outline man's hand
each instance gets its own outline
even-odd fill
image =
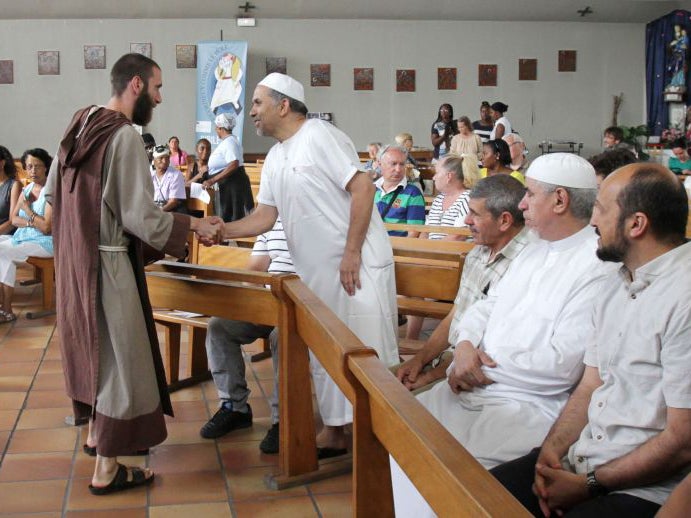
[[[487,377],[481,369],[482,366],[492,367],[496,367],[496,363],[484,351],[477,349],[468,341],[462,341],[457,346],[454,352],[454,367],[448,378],[448,382],[453,392],[457,394],[462,391],[470,391],[474,388],[484,386],[495,382]]]
[[[212,216],[202,219],[192,218],[190,227],[198,236],[201,243],[205,246],[210,246],[218,243],[223,240],[223,228],[224,224],[222,219],[216,216]]]
[[[586,476],[582,474],[576,474],[558,467],[551,467],[538,462],[536,465],[536,481],[539,476],[543,485],[543,489],[538,491],[536,486],[534,489],[539,499],[540,507],[546,517],[550,517],[552,510],[559,516],[575,505],[590,498],[587,487],[586,480]]]
[[[409,383],[415,383],[424,366],[424,365],[417,355],[403,362],[399,367],[396,374],[397,377],[407,388]]]
[[[344,253],[339,269],[341,283],[346,292],[351,296],[355,295],[356,290],[361,288],[359,273],[361,264],[361,257],[359,252],[349,252],[347,249]]]
[[[538,497],[540,506],[545,516],[549,517],[550,511],[547,501],[548,492],[547,491],[548,482],[536,469],[533,487],[533,492]],[[560,461],[560,456],[546,441],[542,446],[536,464],[537,465],[550,467],[555,470],[563,468]]]

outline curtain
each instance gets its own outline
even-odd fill
[[[675,38],[674,25],[679,25],[691,38],[691,12],[683,10],[677,10],[647,24],[646,31],[646,73],[648,126],[652,135],[660,135],[662,131],[668,127],[669,121],[668,105],[664,100],[664,90],[670,79],[669,75],[668,66],[672,64],[672,54],[670,50],[670,44]],[[684,73],[686,87],[689,85],[689,68],[687,64]]]

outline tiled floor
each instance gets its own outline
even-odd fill
[[[92,496],[87,489],[93,467],[93,459],[81,452],[86,430],[64,425],[64,418],[71,413],[70,401],[65,395],[54,316],[32,321],[25,318],[25,312],[38,309],[40,302],[40,286],[17,288],[15,309],[20,318],[14,323],[0,325],[0,516],[164,518],[174,517],[265,517],[351,516],[351,475],[277,492],[266,488],[262,478],[277,467],[277,456],[262,454],[257,447],[270,425],[267,391],[271,388],[271,359],[248,365],[248,378],[253,395],[254,426],[214,441],[202,439],[197,431],[217,408],[217,395],[211,382],[172,393],[176,417],[168,420],[168,439],[148,456],[123,458],[124,463],[149,466],[157,473],[152,486],[109,496]],[[22,267],[19,278],[30,278],[31,270]]]

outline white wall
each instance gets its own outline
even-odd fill
[[[632,126],[644,122],[644,24],[611,24],[524,22],[426,22],[334,20],[259,20],[256,28],[236,28],[232,20],[0,20],[0,59],[14,59],[14,85],[0,85],[0,142],[17,155],[28,147],[41,146],[53,151],[74,110],[91,103],[105,103],[110,95],[108,70],[119,56],[129,51],[129,42],[152,42],[153,58],[163,67],[164,103],[156,109],[149,129],[159,142],[176,133],[184,149],[192,151],[194,143],[196,69],[175,69],[175,45],[218,39],[243,39],[249,41],[248,102],[254,85],[265,75],[265,56],[287,56],[288,72],[308,86],[310,63],[331,63],[331,87],[306,87],[307,105],[311,111],[333,111],[337,125],[349,134],[361,151],[372,140],[390,141],[399,131],[411,131],[417,145],[429,146],[430,127],[442,102],[451,102],[456,116],[466,114],[476,120],[480,100],[502,101],[510,106],[507,115],[532,148],[532,157],[537,155],[536,143],[546,138],[569,138],[584,142],[586,156],[599,150],[602,129],[610,124],[613,94],[625,93],[619,123]],[[37,76],[37,50],[60,50],[61,70],[60,76]],[[83,66],[83,44],[106,44],[107,70],[85,70]],[[395,69],[414,68],[418,71],[416,93],[395,93]],[[370,92],[353,91],[353,67],[375,67],[375,90]],[[439,66],[459,67],[457,91],[437,91],[436,72]],[[477,87],[477,64],[494,63],[499,65],[498,87]],[[578,50],[577,73],[557,73],[557,53],[561,48]],[[247,116],[244,141],[245,152],[264,152],[273,142],[255,135]],[[518,58],[538,58],[538,81],[518,80]]]

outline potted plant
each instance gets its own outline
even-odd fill
[[[623,133],[623,141],[633,146],[637,153],[640,160],[648,160],[649,156],[645,151],[648,138],[650,132],[647,125],[642,124],[637,126],[621,126]]]

